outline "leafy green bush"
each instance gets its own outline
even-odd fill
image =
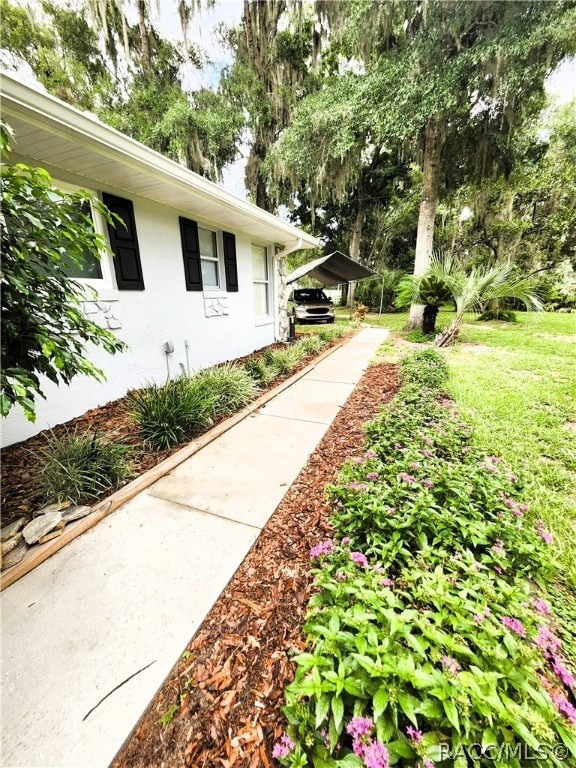
[[[191,380],[193,386],[205,392],[206,400],[211,403],[214,416],[236,412],[248,404],[256,395],[257,387],[252,376],[245,368],[233,363],[227,363],[222,365],[208,368],[201,371]]]
[[[145,441],[158,450],[165,450],[190,437],[197,431],[209,425],[216,405],[216,396],[208,391],[204,385],[195,377],[190,378],[183,376],[169,381],[163,385],[150,384],[146,388],[129,392],[127,397],[131,416],[138,425]]]
[[[448,379],[449,373],[447,364],[442,354],[436,350],[428,347],[427,349],[419,350],[403,359],[401,363],[400,379],[403,384],[416,384],[428,387],[440,388]]]
[[[96,433],[74,431],[58,437],[52,433],[46,446],[32,453],[34,461],[40,464],[39,476],[41,493],[47,502],[69,501],[77,503],[93,500],[107,490],[118,488],[130,476],[131,472],[128,456],[130,450],[128,446],[115,443]]]
[[[327,540],[312,548],[317,588],[312,598],[305,630],[312,650],[296,657],[296,677],[286,691],[289,732],[274,749],[283,765],[354,768],[363,766],[432,768],[435,764],[521,767],[526,759],[536,766],[563,765],[556,744],[576,758],[576,709],[569,700],[567,689],[576,689],[576,679],[563,658],[561,643],[549,618],[551,609],[534,585],[544,588],[555,563],[550,551],[552,536],[541,521],[531,527],[523,516],[529,507],[519,501],[520,481],[496,456],[484,457],[474,445],[472,431],[440,391],[448,373],[444,360],[432,349],[409,356],[402,365],[404,387],[367,429],[367,451],[344,465],[338,484],[329,489],[334,503],[333,526],[339,541]]]

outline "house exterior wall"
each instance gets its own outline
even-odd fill
[[[273,244],[255,241],[268,248],[270,283],[270,311],[267,317],[255,317],[252,278],[252,239],[247,235],[235,231],[239,292],[226,292],[221,233],[218,224],[195,217],[194,212],[174,209],[112,188],[93,187],[85,178],[74,177],[48,166],[57,187],[58,182],[80,186],[99,192],[105,191],[133,201],[145,291],[117,290],[111,261],[104,269],[105,287],[100,288],[98,302],[86,302],[85,310],[90,316],[113,330],[130,347],[125,353],[111,356],[99,348],[87,348],[87,357],[105,372],[107,379],[103,384],[87,377],[78,377],[68,386],[57,386],[46,380],[41,385],[47,400],[37,399],[37,418],[35,423],[28,422],[16,406],[2,422],[2,446],[8,446],[122,396],[131,388],[142,387],[147,381],[164,382],[168,374],[177,375],[188,367],[192,371],[250,353],[275,341],[277,308],[277,271],[273,264]],[[217,231],[220,262],[221,291],[186,291],[178,216],[196,220],[199,226]],[[165,341],[174,345],[174,352],[167,356],[164,350]],[[23,162],[34,163],[22,157]]]

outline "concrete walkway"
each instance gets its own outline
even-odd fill
[[[3,592],[2,597],[2,731],[0,765],[4,768],[104,768],[109,765],[307,460],[358,381],[387,332],[381,329],[367,328],[318,364],[315,368],[249,418],[245,419]],[[128,682],[100,701],[131,676]]]

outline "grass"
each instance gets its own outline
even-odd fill
[[[460,343],[446,353],[451,370],[450,391],[476,429],[479,442],[489,451],[500,455],[509,463],[522,469],[526,478],[526,492],[534,519],[543,519],[554,532],[559,555],[572,582],[576,587],[576,553],[573,546],[576,533],[576,430],[576,390],[574,376],[574,316],[546,313],[536,317],[523,316],[518,324],[497,323],[468,324],[464,327]]]
[[[518,323],[475,322],[473,316],[463,327],[459,343],[444,352],[451,371],[450,392],[476,430],[478,440],[487,453],[501,455],[507,463],[520,469],[526,478],[525,494],[534,519],[543,519],[554,534],[562,569],[572,586],[576,588],[576,551],[573,545],[576,535],[576,391],[574,372],[574,350],[576,318],[573,314],[550,313],[532,314],[518,313]],[[406,321],[408,313],[368,315],[366,320],[400,332]],[[440,312],[437,326],[445,326],[454,313]],[[399,358],[389,341],[382,350],[390,358]]]

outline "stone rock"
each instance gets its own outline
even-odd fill
[[[34,516],[37,517],[55,511],[64,509],[71,506],[71,501],[65,501],[63,502],[57,502],[49,505],[38,510],[34,512]]]
[[[18,533],[24,525],[26,520],[24,517],[20,517],[0,529],[0,540],[2,543],[10,539]]]
[[[87,515],[92,512],[92,508],[88,506],[73,505],[62,511],[62,519],[66,524],[70,522],[81,518]]]
[[[38,539],[37,544],[43,544],[51,540],[60,536],[63,532],[66,523],[62,520],[53,531]]]
[[[62,513],[57,508],[37,517],[25,526],[23,533],[24,538],[29,545],[33,544],[54,529],[62,520]]]
[[[16,547],[3,558],[2,565],[2,570],[12,567],[20,562],[23,558],[25,554],[29,547],[23,538]]]
[[[18,533],[6,541],[1,543],[1,548],[2,556],[4,556],[14,549],[19,543],[22,539],[22,533]]]

